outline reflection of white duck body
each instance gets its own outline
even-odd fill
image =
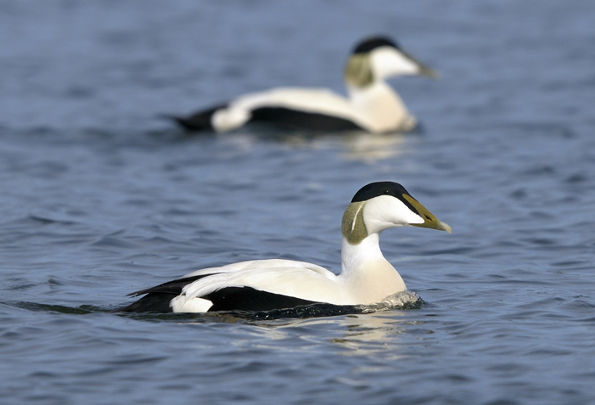
[[[439,220],[414,198],[398,183],[380,182],[368,184],[358,191],[346,209],[342,221],[342,272],[337,275],[322,267],[311,263],[281,259],[245,261],[218,267],[202,269],[188,274],[181,279],[165,283],[133,294],[144,296],[122,310],[134,312],[201,312],[227,310],[245,310],[252,311],[288,308],[315,303],[328,303],[336,305],[363,305],[377,303],[389,296],[405,290],[406,286],[396,269],[384,258],[379,245],[379,233],[388,228],[411,225],[450,231],[450,227]]]
[[[318,89],[283,87],[241,96],[226,104],[202,110],[185,117],[171,117],[187,130],[214,130],[218,132],[224,132],[236,129],[250,122],[265,122],[274,123],[311,130],[335,131],[340,130],[363,130],[374,133],[397,132],[406,132],[415,128],[417,121],[407,109],[400,97],[385,80],[391,77],[403,75],[424,75],[434,77],[434,72],[401,49],[395,42],[383,37],[373,37],[364,40],[357,45],[347,62],[343,76],[350,96],[346,98],[327,89]]]

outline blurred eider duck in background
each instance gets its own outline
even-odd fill
[[[200,313],[210,311],[265,311],[290,308],[317,303],[325,303],[337,305],[364,305],[378,303],[390,296],[406,290],[405,284],[398,272],[384,257],[379,247],[379,234],[385,229],[404,226],[426,227],[451,232],[450,226],[440,221],[398,183],[390,182],[377,182],[366,185],[357,192],[343,214],[341,228],[343,237],[341,254],[342,270],[338,275],[320,266],[305,262],[281,259],[274,259],[246,261],[198,270],[186,275],[182,278],[130,294],[144,297],[120,310],[130,312],[173,312]]]
[[[344,69],[344,78],[349,96],[346,98],[327,89],[311,88],[283,87],[241,96],[225,104],[202,110],[188,116],[168,116],[189,131],[212,130],[224,132],[236,129],[250,122],[266,122],[310,130],[336,131],[349,130],[362,130],[373,133],[404,132],[413,130],[417,124],[417,120],[408,110],[399,96],[386,82],[387,78],[404,75],[420,75],[436,77],[435,72],[406,52],[395,42],[385,37],[377,36],[362,40],[354,49]]]

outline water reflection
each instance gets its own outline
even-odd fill
[[[260,328],[259,333],[264,333],[268,339],[293,341],[291,345],[297,349],[301,344],[297,342],[296,337],[301,343],[305,341],[318,347],[330,344],[332,350],[338,350],[341,355],[350,356],[365,356],[381,352],[392,357],[399,357],[399,353],[393,350],[398,341],[398,336],[406,332],[411,323],[405,311],[399,310],[386,311],[346,315],[341,317],[323,318],[315,318],[299,320],[294,320],[290,323],[278,324],[273,327]]]
[[[345,328],[344,336],[335,338],[330,341],[345,349],[342,354],[347,355],[366,355],[380,352],[384,352],[395,343],[395,337],[405,332],[403,320],[405,313],[401,311],[392,311],[388,313],[377,313],[363,314],[347,317],[342,320],[342,323]]]
[[[421,305],[421,299],[414,293],[407,292],[395,295],[393,299],[377,306],[369,307],[349,307],[358,308],[363,312],[323,317],[293,318],[275,318],[261,319],[236,313],[174,314],[126,314],[116,313],[120,316],[150,323],[161,322],[174,323],[180,325],[196,324],[208,327],[230,325],[232,329],[224,328],[234,336],[232,346],[257,348],[277,351],[282,346],[283,351],[304,353],[313,351],[330,350],[344,356],[364,356],[382,354],[383,358],[393,359],[402,356],[394,347],[399,344],[399,336],[407,332],[413,324],[409,316],[411,310]],[[72,307],[24,302],[11,304],[28,310],[76,315],[90,315],[94,313],[114,313],[113,310],[88,306]],[[405,304],[396,309],[394,303],[398,300]],[[218,333],[213,328],[212,333]]]
[[[349,160],[361,161],[367,163],[373,163],[385,159],[397,156],[404,152],[404,145],[407,135],[399,133],[373,134],[362,131],[351,131],[339,133],[322,133],[299,131],[287,131],[281,132],[263,129],[262,131],[243,131],[231,134],[222,134],[217,136],[245,151],[255,147],[261,141],[277,142],[292,148],[307,148],[317,150],[337,149],[342,157]]]
[[[341,139],[346,151],[342,154],[347,159],[362,161],[368,163],[373,163],[381,160],[400,155],[403,151],[403,147],[405,135],[401,134],[369,134],[362,132],[352,133]]]
[[[396,337],[404,333],[408,323],[405,319],[406,313],[402,311],[393,310],[389,311],[347,315],[342,317],[308,319],[296,321],[259,331],[272,340],[294,340],[297,336],[301,342],[305,341],[314,344],[318,347],[330,344],[334,350],[338,349],[340,354],[348,356],[364,356],[381,352],[390,352],[392,356],[399,356],[392,349],[396,342]],[[300,346],[293,343],[296,348]]]

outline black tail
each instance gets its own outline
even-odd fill
[[[212,125],[211,119],[213,115],[216,111],[226,107],[228,105],[225,104],[198,111],[190,116],[162,115],[166,118],[174,121],[183,128],[188,131],[209,131],[214,129]]]
[[[132,303],[124,307],[118,309],[114,312],[130,312],[139,313],[143,312],[158,313],[165,313],[172,312],[170,305],[171,300],[176,296],[172,294],[156,293],[151,293]]]
[[[180,295],[184,286],[192,282],[205,276],[205,275],[197,276],[179,279],[167,282],[151,288],[134,292],[128,295],[133,296],[146,295],[135,302],[117,310],[119,312],[146,312],[161,313],[172,312],[170,305],[170,301],[175,297]]]

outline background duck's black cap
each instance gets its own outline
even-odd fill
[[[363,40],[357,44],[352,53],[354,54],[361,53],[367,53],[379,47],[386,46],[392,47],[398,49],[400,49],[396,42],[386,37],[382,36],[372,36],[374,37],[369,37]]]

